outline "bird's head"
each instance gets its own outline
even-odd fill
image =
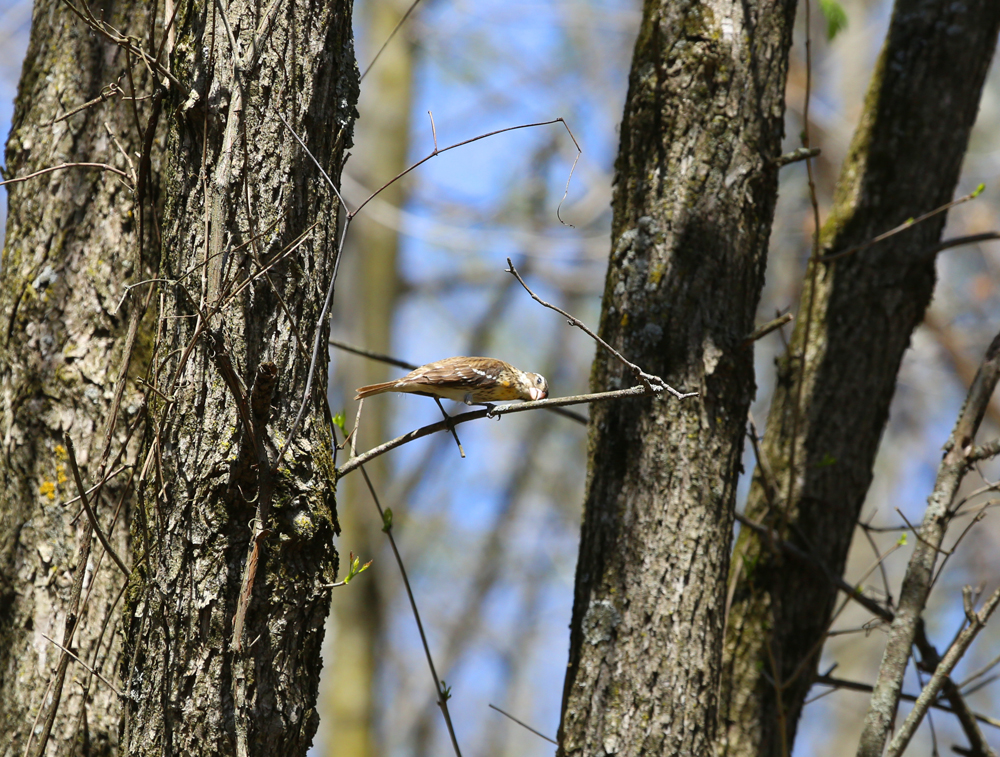
[[[521,372],[520,381],[521,399],[532,401],[545,399],[548,395],[548,388],[546,379],[542,375],[534,373]]]

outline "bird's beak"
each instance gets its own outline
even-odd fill
[[[547,398],[547,392],[536,387],[529,387],[529,395],[532,401],[535,401]]]

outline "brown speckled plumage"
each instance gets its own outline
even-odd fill
[[[434,396],[464,402],[469,405],[514,400],[533,400],[544,399],[548,393],[546,379],[539,374],[524,372],[505,362],[494,358],[461,356],[449,358],[419,367],[400,379],[358,388],[356,400],[386,392],[400,392]]]

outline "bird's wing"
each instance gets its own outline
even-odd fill
[[[415,384],[442,386],[465,389],[471,391],[476,389],[494,386],[499,380],[498,372],[485,363],[479,365],[476,361],[462,360],[450,360],[429,364],[414,372],[409,381]]]

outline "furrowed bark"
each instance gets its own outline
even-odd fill
[[[337,570],[333,448],[325,402],[328,325],[319,319],[334,269],[342,209],[316,167],[277,116],[282,115],[336,182],[351,134],[357,87],[348,2],[275,2],[183,3],[168,53],[171,72],[196,90],[197,97],[171,89],[165,182],[162,333],[153,376],[157,389],[144,449],[135,558],[144,557],[126,596],[126,655],[120,672],[131,694],[122,730],[128,754],[304,755],[315,732],[322,631]],[[303,424],[280,460],[302,400],[317,329],[321,347]],[[243,585],[249,602],[242,631],[235,622]],[[272,388],[250,391],[256,380]],[[302,243],[286,258],[285,253],[297,239]],[[267,276],[249,279],[273,264]]]
[[[760,468],[756,469],[746,510],[749,519],[770,525],[840,575],[843,570],[853,531],[871,479],[874,459],[890,406],[903,353],[930,300],[935,278],[933,250],[947,217],[941,214],[868,248],[829,262],[811,263],[819,270],[808,272],[791,345],[779,364],[777,385],[762,446],[781,499],[771,508]],[[883,50],[867,94],[864,111],[839,181],[834,206],[821,234],[821,255],[847,250],[952,199],[1000,23],[1000,4],[987,0],[956,5],[945,0],[898,0]],[[719,755],[782,755],[791,750],[802,705],[815,674],[823,637],[830,621],[837,591],[819,575],[791,568],[746,529],[737,542],[733,570],[739,573],[727,629],[722,713],[728,727],[720,735]],[[795,419],[799,381],[803,382],[797,426]],[[784,501],[793,474],[792,502]],[[804,345],[806,321],[811,318],[808,345]],[[794,445],[795,472],[788,471]],[[783,694],[779,702],[775,682],[781,682]]]
[[[754,326],[776,193],[775,158],[779,157],[787,61],[794,2],[687,2],[647,2],[634,56],[616,169],[612,250],[602,310],[601,336],[633,362],[683,391],[698,391],[700,396],[679,401],[667,395],[592,406],[589,469],[560,738],[562,755],[710,754],[716,728],[725,592],[735,493],[747,409],[754,390],[752,354],[741,345]],[[594,391],[626,386],[632,374],[600,350],[591,375]]]
[[[122,649],[115,631],[116,603],[126,580],[94,538],[90,550],[80,548],[91,541],[91,526],[79,503],[66,504],[77,496],[63,434],[70,433],[87,487],[95,484],[129,326],[142,301],[141,294],[120,302],[126,285],[149,277],[158,253],[147,223],[142,264],[138,262],[139,210],[135,191],[114,173],[90,168],[71,167],[8,186],[9,213],[0,272],[0,680],[0,755],[89,753],[98,756],[116,752],[121,705],[115,693],[67,655],[61,687],[55,683],[63,652],[45,637],[65,646],[106,678],[113,678]],[[37,0],[7,148],[5,179],[20,177],[63,163],[98,162],[129,170],[104,124],[131,156],[143,150],[132,105],[115,96],[52,124],[117,81],[127,91],[125,52],[92,34],[59,0]],[[91,500],[98,521],[116,554],[128,555],[129,508],[114,513],[126,491],[127,473],[108,482]],[[150,324],[136,320],[136,339],[124,395],[112,432],[112,456],[122,447],[126,425],[135,422],[140,400],[132,382],[149,360]],[[149,4],[116,0],[103,4],[103,18],[123,32],[140,38],[148,33]],[[146,211],[157,194],[155,174],[145,183]],[[145,125],[153,105],[137,102],[138,119]],[[80,589],[75,618],[69,618],[78,579]],[[147,77],[138,71],[135,84],[142,86]],[[150,166],[159,163],[154,149]]]

